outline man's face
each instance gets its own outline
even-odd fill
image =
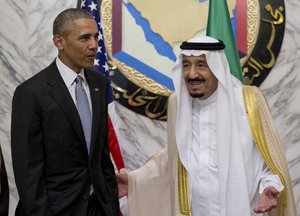
[[[206,57],[204,54],[200,56],[187,56],[183,55],[183,69],[182,67],[183,75],[187,88],[189,92],[192,97],[196,97],[201,99],[205,99],[212,95],[217,88],[218,82],[217,78],[215,76],[212,72],[207,64]]]
[[[62,62],[70,68],[76,72],[80,72],[81,68],[91,68],[93,67],[96,54],[98,47],[98,33],[97,26],[96,22],[92,19],[87,19],[81,18],[83,19],[77,19],[73,21],[69,32],[66,36],[58,35],[54,35],[54,42],[59,50],[59,57]]]

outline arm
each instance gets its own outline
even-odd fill
[[[102,165],[103,175],[105,180],[106,190],[108,193],[109,200],[111,204],[112,208],[114,212],[114,215],[119,215],[119,207],[118,192],[118,188],[115,173],[114,169],[110,156],[109,147],[108,142],[105,142],[105,146],[103,147],[102,154]]]
[[[278,175],[274,175],[264,163],[265,169],[264,167],[263,175],[260,181],[259,192],[260,195],[259,200],[257,207],[252,210],[256,213],[262,213],[271,211],[272,209],[277,207],[278,201],[278,200],[280,193],[284,188]]]
[[[278,193],[282,191],[284,188],[284,187],[278,175],[273,174],[265,164],[264,163],[265,168],[264,169],[263,174],[260,181],[259,192],[261,195],[268,187],[272,187],[278,191]]]
[[[243,92],[245,107],[248,112],[247,113],[248,120],[252,135],[258,149],[263,159],[268,167],[272,167],[272,172],[280,177],[285,188],[282,192],[280,201],[278,205],[283,209],[285,215],[296,215],[296,208],[287,162],[285,156],[285,151],[284,146],[281,141],[277,132],[270,110],[269,110],[267,102],[262,94],[257,87],[251,86],[243,86]],[[255,133],[256,130],[264,133]]]
[[[120,173],[116,173],[117,180],[118,186],[118,194],[119,198],[121,198],[128,195],[128,176],[125,169],[121,169]]]
[[[110,202],[113,210],[113,214],[117,216],[119,215],[119,204],[118,191],[118,187],[115,172],[114,167],[112,163],[110,155],[109,142],[109,135],[108,118],[108,114],[106,114],[106,118],[105,124],[106,132],[104,141],[104,145],[102,151],[102,166],[103,174],[105,181],[106,188],[109,195]],[[109,85],[107,81],[106,84],[106,89],[108,95],[109,93]],[[105,99],[106,113],[108,113],[107,109],[107,99],[106,101]],[[109,97],[107,95],[106,99]]]
[[[44,183],[43,171],[44,167],[44,160],[42,136],[42,124],[38,107],[37,102],[33,95],[33,91],[30,91],[22,85],[16,89],[13,97],[12,106],[11,133],[11,141],[12,159],[15,179],[20,199],[20,206],[25,215],[36,216],[46,215],[47,199],[46,191]]]
[[[271,211],[272,209],[277,207],[278,201],[278,196],[280,192],[276,189],[274,187],[270,186],[271,187],[267,187],[261,194],[259,200],[258,206],[252,210],[256,213],[263,213]]]

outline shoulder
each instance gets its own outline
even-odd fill
[[[101,82],[108,83],[109,81],[107,77],[105,77],[105,75],[103,73],[92,70],[85,70],[86,74],[88,77]]]
[[[169,105],[171,102],[172,104],[176,103],[177,99],[176,93],[174,91],[169,97],[168,101]]]
[[[175,119],[177,111],[177,96],[175,92],[173,92],[169,97],[167,111],[167,118],[168,124],[172,124],[176,123],[172,121],[175,121]]]
[[[174,112],[176,112],[177,102],[177,96],[175,92],[173,92],[169,97],[168,101],[168,105],[167,112],[169,116],[169,113]]]
[[[51,76],[50,72],[56,70],[58,73],[58,70],[54,62],[52,62],[49,66],[43,69],[37,73],[20,84],[17,87],[15,91],[16,92],[20,91],[21,92],[38,92],[44,89],[45,86],[47,82],[49,76]]]
[[[247,97],[261,98],[259,99],[263,98],[265,100],[264,96],[259,88],[255,86],[247,85],[243,85],[242,88],[244,100]]]

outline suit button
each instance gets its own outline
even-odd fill
[[[85,194],[81,197],[85,200],[88,200],[89,198],[89,194]]]

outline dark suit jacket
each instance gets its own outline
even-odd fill
[[[90,90],[91,96],[93,115],[90,157],[88,154],[79,115],[71,96],[59,72],[54,61],[50,66],[18,86],[14,94],[12,106],[11,143],[13,165],[16,183],[20,198],[15,215],[42,216],[46,215],[73,216],[86,216],[90,187],[92,182],[97,196],[107,216],[119,215],[119,208],[116,179],[113,166],[110,157],[108,142],[108,119],[107,100],[108,82],[106,78],[98,73],[91,71],[85,71]]]

